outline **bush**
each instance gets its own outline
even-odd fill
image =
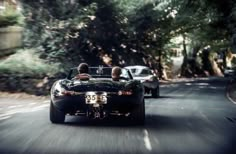
[[[23,24],[23,15],[19,12],[12,8],[8,6],[1,14],[0,12],[0,27],[12,26],[15,25],[19,24]]]
[[[0,62],[0,69],[1,75],[11,75],[23,77],[25,76],[34,77],[40,77],[49,76],[49,77],[53,76],[63,70],[59,70],[59,64],[50,64],[46,63],[46,61],[39,58],[39,54],[37,53],[32,49],[27,49],[29,50],[20,50],[16,52],[16,53],[1,61]]]

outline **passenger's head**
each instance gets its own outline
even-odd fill
[[[77,68],[78,72],[81,73],[88,73],[89,71],[89,67],[87,63],[81,63]]]
[[[112,78],[114,81],[118,81],[120,78],[121,72],[122,72],[120,67],[116,66],[112,68],[112,72],[111,76],[112,74]]]

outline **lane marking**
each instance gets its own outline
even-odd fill
[[[44,103],[50,103],[50,101],[48,100],[44,101],[42,102]]]
[[[31,108],[20,108],[16,109],[16,108],[13,109],[8,111],[8,112],[0,114],[0,120],[3,119],[7,119],[5,118],[4,117],[13,115],[17,113],[26,113],[38,111],[43,109],[44,108],[48,107],[49,105],[50,104],[45,104],[43,105]]]
[[[152,148],[149,136],[148,132],[145,128],[144,130],[144,136],[143,141],[144,139],[144,144],[147,150],[151,151],[152,149]]]
[[[15,108],[18,106],[9,106],[6,108],[10,109]]]
[[[4,120],[10,118],[12,116],[3,116],[5,117],[0,117],[0,120]]]
[[[45,104],[45,105],[38,106],[31,109],[31,113],[32,112],[40,110],[49,106],[49,104]]]
[[[45,105],[41,105],[37,107],[34,108],[41,108],[48,107],[50,105],[48,104],[43,104]]]
[[[23,107],[23,105],[11,105],[13,106],[9,106],[6,108],[11,109],[16,108]]]
[[[14,114],[19,113],[20,110],[14,110],[10,111],[6,113],[0,114],[0,118],[1,117],[9,116]]]

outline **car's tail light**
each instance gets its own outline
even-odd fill
[[[68,96],[75,95],[75,92],[73,91],[68,91],[64,89],[59,89],[61,90],[56,90],[55,96]]]
[[[124,91],[120,91],[119,90],[118,95],[132,95],[133,94],[132,90],[122,90]]]
[[[60,93],[63,95],[65,95],[70,96],[75,94],[75,92],[73,91],[69,91],[65,90]]]

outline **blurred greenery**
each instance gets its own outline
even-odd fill
[[[210,46],[212,51],[222,52],[231,46],[231,39],[235,33],[236,25],[236,5],[233,0],[224,1],[218,0],[201,0],[197,1],[189,0],[150,0],[146,1],[134,0],[57,0],[52,1],[48,0],[39,1],[21,0],[23,7],[23,12],[25,18],[24,46],[31,48],[37,48],[41,58],[47,60],[50,64],[61,63],[63,69],[76,65],[82,61],[86,61],[91,65],[105,64],[108,65],[127,65],[138,64],[149,65],[147,61],[157,61],[153,62],[160,72],[162,72],[162,63],[167,63],[172,51],[166,48],[170,42],[172,38],[180,36],[184,39],[178,46],[183,50],[184,59],[183,70],[190,66],[188,60],[190,55],[194,56],[190,58],[195,58],[192,63],[193,68],[196,63],[200,51],[203,51],[206,46]],[[198,68],[205,70],[211,70],[210,58],[207,56],[203,61],[207,61]],[[112,59],[111,64],[104,63],[104,55]],[[190,67],[188,69],[197,70]],[[182,71],[183,76],[186,71]]]
[[[6,5],[6,7],[0,14],[0,27],[4,27],[16,25],[23,25],[24,21],[23,23],[23,19],[24,19],[22,14],[18,11],[13,8],[13,7]]]
[[[12,80],[5,84],[6,90],[10,83],[13,90],[22,87],[25,91],[25,83],[28,90],[37,89],[30,86],[33,82],[23,82],[16,87],[18,80],[13,79],[16,76],[23,77],[27,76],[35,78],[56,77],[62,74],[71,67],[77,66],[81,62],[86,62],[90,65],[124,66],[129,65],[146,65],[150,67],[163,78],[162,74],[167,74],[171,71],[172,56],[177,54],[174,50],[181,51],[184,58],[181,75],[189,77],[207,75],[214,75],[217,69],[216,58],[221,57],[225,68],[226,66],[226,58],[230,51],[236,51],[236,5],[235,0],[170,0],[65,0],[20,0],[22,11],[21,13],[11,8],[6,9],[0,16],[0,27],[15,25],[20,25],[24,27],[23,38],[24,48],[9,57],[0,60],[0,71],[2,76],[14,76]],[[51,82],[44,85],[47,90],[50,89]],[[232,62],[236,64],[236,59],[232,57]],[[235,46],[235,49],[230,47]]]
[[[11,74],[15,76],[22,77],[37,77],[41,78],[45,76],[53,76],[57,73],[61,71],[57,68],[59,68],[59,64],[53,64],[55,65],[50,64],[50,65],[45,62],[45,60],[40,59],[38,54],[33,50],[31,49],[27,50],[20,50],[18,51],[14,54],[0,61],[0,68],[1,76],[4,76],[4,74],[8,74],[7,75]]]

